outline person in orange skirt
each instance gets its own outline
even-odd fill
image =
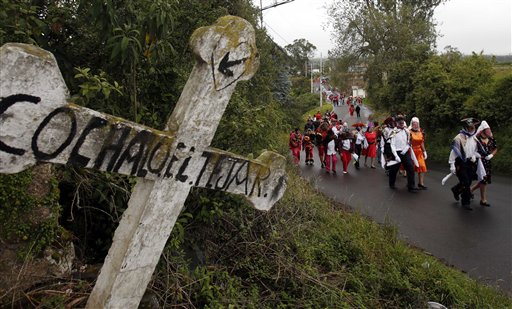
[[[427,158],[427,154],[425,146],[425,135],[420,126],[419,118],[413,117],[411,120],[410,128],[411,140],[412,149],[416,157],[419,166],[414,166],[415,173],[418,173],[418,189],[426,190],[427,188],[424,183],[424,175],[427,171],[426,163],[425,161]]]
[[[367,162],[367,158],[370,158],[370,164],[371,168],[375,169],[374,161],[376,157],[377,153],[376,141],[377,139],[377,133],[376,131],[378,123],[374,122],[372,126],[368,126],[368,130],[365,133],[365,145],[366,147],[363,152],[365,156],[365,161],[364,163],[365,167],[368,167]]]

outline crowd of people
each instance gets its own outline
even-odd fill
[[[297,127],[290,135],[289,145],[295,164],[299,164],[301,160],[301,151],[305,151],[305,165],[315,165],[313,153],[316,147],[318,155],[320,168],[325,169],[325,173],[337,174],[338,155],[342,163],[342,173],[347,175],[349,165],[352,160],[356,170],[365,167],[375,169],[378,163],[383,168],[388,178],[388,186],[392,189],[396,189],[395,183],[399,173],[407,178],[407,188],[409,192],[415,193],[421,190],[427,190],[425,183],[425,174],[427,170],[426,161],[428,157],[425,145],[425,132],[421,129],[419,117],[412,117],[408,126],[405,117],[401,112],[389,117],[380,124],[376,121],[369,120],[365,123],[359,121],[350,125],[342,121],[334,111],[326,112],[323,116],[319,111],[314,115],[308,117],[303,133]],[[463,208],[471,210],[470,200],[474,198],[473,192],[480,189],[480,206],[489,207],[486,186],[491,183],[491,160],[497,151],[497,146],[487,121],[480,122],[473,118],[466,118],[462,120],[463,127],[453,140],[449,159],[450,173],[443,182],[452,175],[456,175],[459,181],[451,190],[456,200],[461,202]],[[476,184],[472,185],[473,180],[479,180]]]

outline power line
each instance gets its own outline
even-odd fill
[[[283,0],[279,2],[276,0],[274,0],[274,4],[265,6],[264,8],[262,5],[262,0],[260,0],[260,19],[262,27],[263,25],[263,10],[264,10],[276,7],[280,5],[281,5],[295,1],[296,0]]]
[[[271,27],[270,26],[268,23],[264,22],[265,26],[266,26],[274,33],[279,37],[288,45],[291,44],[288,41],[275,30]]]
[[[279,2],[276,0],[274,2],[274,4],[266,6],[261,8],[261,11],[271,8],[276,7],[280,5],[286,4],[287,3],[295,1],[293,0],[284,0]]]

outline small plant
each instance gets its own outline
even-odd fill
[[[114,92],[122,96],[122,86],[116,81],[112,84],[108,81],[106,73],[102,71],[98,74],[100,75],[92,74],[90,68],[82,68],[78,67],[74,69],[78,72],[74,77],[82,82],[79,86],[80,90],[79,93],[86,106],[92,99],[99,98],[97,97],[101,95],[104,99],[108,99],[113,91]]]

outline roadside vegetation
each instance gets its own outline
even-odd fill
[[[512,71],[507,57],[491,57],[481,54],[463,55],[455,49],[449,48],[439,55],[435,51],[435,22],[433,12],[444,0],[436,0],[424,2],[411,2],[389,1],[390,2],[337,0],[331,5],[329,12],[330,20],[339,41],[330,58],[331,64],[339,72],[345,72],[354,66],[365,67],[365,78],[368,101],[373,110],[380,115],[388,115],[403,112],[408,120],[415,116],[419,118],[422,127],[427,135],[426,145],[429,161],[447,162],[451,141],[461,128],[460,120],[467,117],[474,117],[488,122],[497,141],[499,151],[493,160],[493,170],[506,175],[512,175],[512,149],[510,143],[512,128],[509,124],[512,119]],[[346,84],[346,76],[342,74],[332,74],[334,86]]]
[[[512,70],[495,66],[492,60],[480,55],[463,56],[458,51],[451,51],[441,55],[433,55],[424,62],[399,62],[390,70],[388,83],[375,92],[369,101],[369,105],[380,114],[402,111],[409,118],[414,116],[419,117],[423,129],[427,135],[426,147],[429,154],[429,160],[446,163],[450,149],[449,144],[461,127],[460,119],[467,117],[474,117],[488,122],[498,143],[498,154],[493,160],[493,171],[507,175],[512,175],[512,149],[510,144],[512,136],[512,129],[508,124],[512,118],[512,107],[510,103],[512,99]]]
[[[424,308],[427,301],[436,301],[453,308],[511,308],[512,300],[493,288],[483,285],[399,240],[394,226],[379,225],[345,206],[328,199],[299,177],[296,167],[289,164],[288,169],[288,188],[283,198],[268,212],[254,211],[242,197],[201,189],[193,189],[167,243],[141,305],[145,308],[305,308]],[[0,43],[21,42],[35,44],[54,53],[75,103],[161,129],[179,96],[193,64],[193,57],[187,45],[191,33],[199,27],[212,24],[218,17],[228,14],[240,16],[257,25],[258,12],[249,1],[138,1],[16,2],[0,0],[3,9],[0,21]],[[84,307],[136,180],[118,175],[62,166],[39,165],[36,169],[13,175],[0,175],[0,308],[65,308]],[[214,139],[213,146],[255,158],[266,148],[288,155],[287,134],[295,127],[303,128],[304,116],[318,111],[318,96],[309,93],[309,81],[288,72],[297,72],[282,49],[274,44],[261,28],[256,30],[261,63],[260,69],[254,78],[237,86]],[[56,272],[55,262],[69,260],[69,247],[74,254],[65,272]]]

